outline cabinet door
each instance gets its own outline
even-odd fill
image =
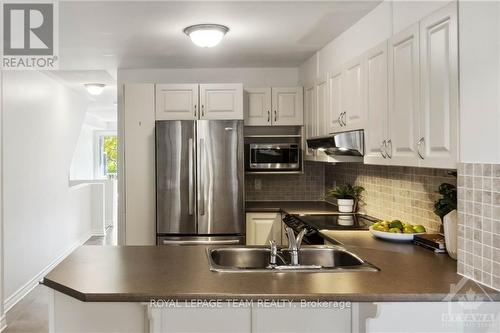
[[[317,129],[316,134],[318,136],[323,136],[328,134],[327,122],[328,102],[328,91],[327,76],[319,78],[316,82],[315,89],[316,94],[315,98],[316,112],[317,117],[316,121],[316,125]],[[320,151],[316,151],[315,161],[328,161],[328,157],[324,152]]]
[[[198,84],[156,84],[156,120],[190,120],[197,119],[198,115]]]
[[[316,97],[315,102],[317,110],[317,117],[316,121],[317,127],[317,133],[316,131],[317,136],[322,136],[328,134],[328,129],[326,124],[328,119],[327,115],[328,107],[328,88],[326,76],[317,80],[315,89],[316,91]]]
[[[305,137],[307,139],[315,136],[315,129],[316,131],[315,121],[316,117],[315,112],[315,95],[314,86],[310,86],[305,88],[304,103]],[[314,160],[314,156],[315,154],[314,150],[307,148],[307,141],[306,146],[304,158],[310,160]]]
[[[201,110],[200,119],[213,120],[236,120],[243,119],[243,89],[242,84],[200,84],[200,103]]]
[[[272,87],[272,109],[273,107],[272,121],[273,125],[303,125],[303,87]]]
[[[457,5],[455,2],[437,11],[420,22],[420,46],[421,104],[419,149],[421,156],[420,165],[425,167],[448,168],[456,168],[458,156],[458,49],[457,22]]]
[[[327,131],[329,133],[338,132],[342,130],[343,124],[341,120],[342,106],[342,70],[336,70],[329,73],[328,78],[328,86],[329,108],[327,118],[327,122],[328,126]]]
[[[416,24],[392,37],[389,42],[389,115],[388,142],[387,151],[390,159],[389,163],[395,165],[414,166],[418,166],[417,143],[418,139],[419,119],[418,120],[419,109],[419,26]]]
[[[271,88],[246,88],[245,91],[245,126],[262,126],[271,125]]]
[[[268,245],[270,240],[275,240],[279,245],[281,242],[281,228],[280,213],[246,213],[246,245]]]
[[[387,42],[385,42],[368,51],[365,55],[366,82],[365,93],[367,116],[367,121],[365,133],[366,150],[364,160],[365,164],[386,164],[387,160],[384,143],[387,139],[388,107],[387,74]]]
[[[366,117],[363,102],[363,66],[362,57],[358,57],[347,64],[344,68],[344,78],[342,90],[342,107],[345,113],[344,117],[345,129],[349,130],[360,129],[364,128]]]

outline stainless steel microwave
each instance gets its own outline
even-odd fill
[[[249,153],[247,167],[251,170],[300,170],[300,152],[298,144],[290,144],[285,143],[281,144],[249,144],[248,155]]]

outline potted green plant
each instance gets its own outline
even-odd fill
[[[337,199],[337,203],[339,211],[340,212],[348,213],[355,212],[357,209],[358,204],[362,197],[362,193],[365,189],[360,186],[354,186],[350,184],[344,184],[333,187],[327,190],[327,196]]]
[[[442,219],[445,242],[447,251],[451,258],[456,259],[457,257],[457,236],[458,230],[457,197],[457,190],[454,185],[447,183],[443,183],[438,187],[438,192],[442,197],[435,202],[434,207],[434,213]]]

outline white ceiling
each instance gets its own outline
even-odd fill
[[[49,72],[51,76],[57,79],[78,93],[87,97],[89,101],[88,113],[97,117],[101,120],[107,122],[115,122],[117,119],[117,108],[116,104],[117,100],[117,88],[115,79],[105,70],[60,70]],[[89,94],[84,86],[85,83],[102,83],[106,85],[101,95],[95,96]]]
[[[345,1],[242,1],[196,2],[190,1],[174,2],[118,1],[104,2],[80,1],[60,2],[59,12],[60,22],[60,66],[66,69],[107,69],[113,72],[117,68],[171,68],[194,67],[293,67],[297,66],[373,9],[380,1]],[[199,23],[215,23],[227,25],[230,31],[219,46],[209,49],[195,47],[181,31],[187,26]]]
[[[102,95],[91,98],[90,113],[106,121],[116,121],[116,73],[118,68],[199,68],[222,67],[296,67],[356,22],[379,4],[379,0],[355,1],[335,1],[187,1],[59,1],[59,66],[62,70],[55,75],[84,94],[83,83],[99,82],[108,84]],[[187,26],[200,23],[215,23],[227,25],[231,30],[217,47],[207,49],[196,47],[182,31]]]

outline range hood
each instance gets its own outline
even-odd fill
[[[360,161],[364,155],[364,130],[356,130],[354,131],[350,131],[330,134],[326,136],[314,137],[307,140],[308,148],[323,152],[329,156],[337,159],[341,156],[347,156],[360,157]]]

